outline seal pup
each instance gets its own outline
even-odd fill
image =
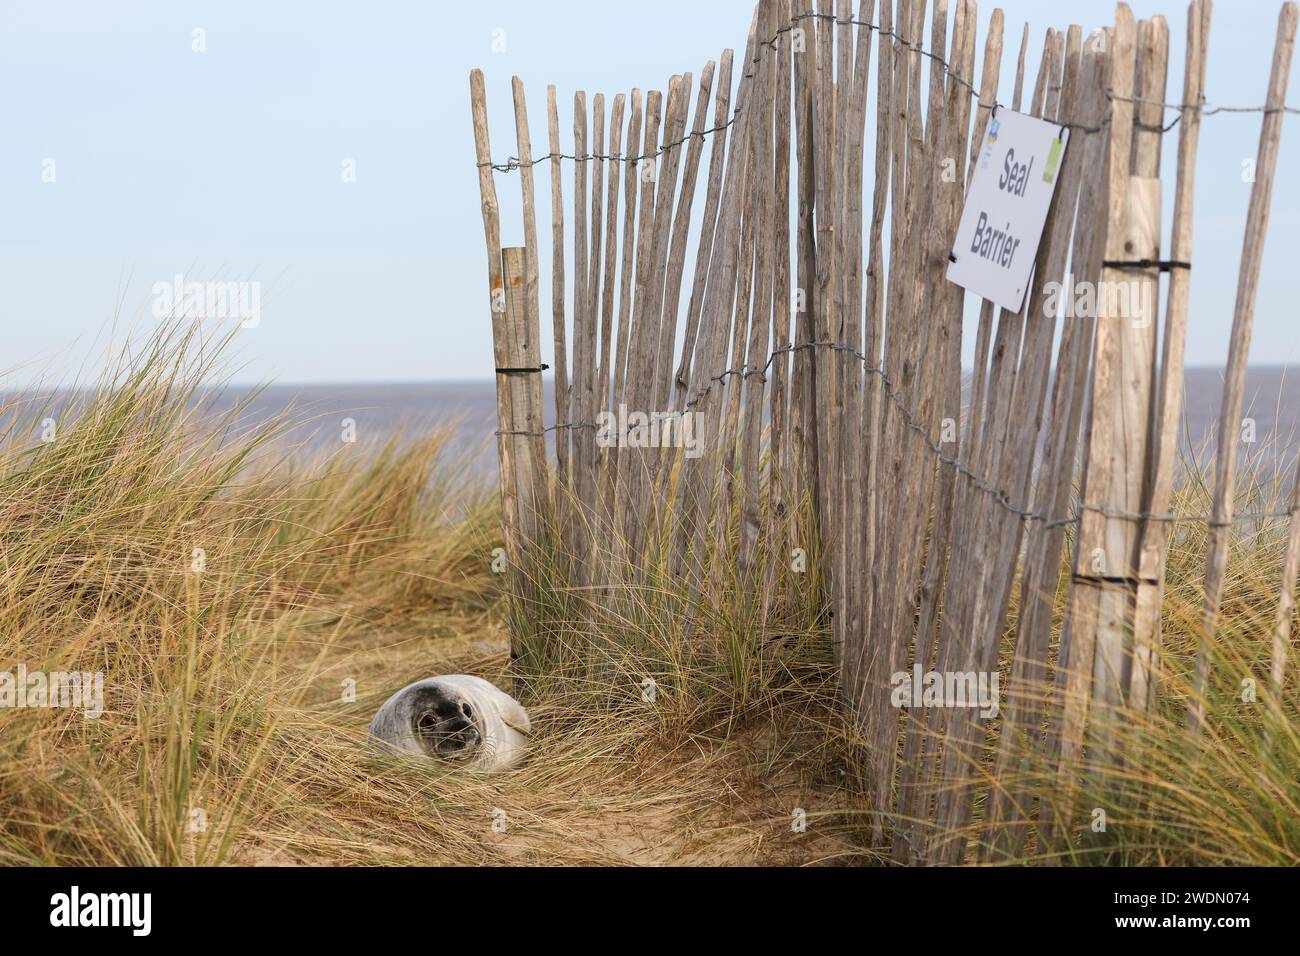
[[[381,743],[391,752],[457,762],[469,769],[498,773],[516,766],[524,757],[531,731],[529,716],[521,704],[486,680],[470,675],[449,675],[429,678],[413,683],[394,694],[380,707],[369,727],[370,741]]]

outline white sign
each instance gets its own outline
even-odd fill
[[[946,278],[1010,311],[1021,311],[1069,136],[1069,129],[998,106],[991,117],[955,239]]]

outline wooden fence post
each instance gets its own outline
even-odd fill
[[[790,466],[791,451],[789,430],[792,407],[798,408],[798,398],[791,402],[789,389],[791,332],[790,167],[792,135],[791,118],[793,71],[791,32],[779,35],[776,44],[775,145],[775,194],[773,324],[773,362],[771,372],[768,484],[768,505],[766,527],[768,545],[761,589],[759,622],[765,627],[771,606],[785,590],[788,577],[785,570],[796,527],[796,509],[790,507],[790,497],[796,485]],[[794,14],[790,0],[781,0],[778,6],[780,26]]]
[[[871,221],[868,244],[863,325],[863,355],[861,413],[856,422],[861,438],[860,472],[864,485],[861,504],[861,524],[856,535],[864,566],[874,568],[877,544],[878,508],[877,471],[880,454],[879,420],[883,393],[880,369],[885,317],[884,307],[887,278],[885,271],[883,233],[891,185],[891,163],[896,146],[893,121],[894,47],[892,38],[893,0],[883,0],[879,7],[875,161]],[[850,706],[859,714],[865,714],[869,699],[865,679],[874,593],[869,582],[861,582],[860,619],[851,639],[854,645],[845,656],[843,680]]]
[[[1063,765],[1071,765],[1081,749],[1089,704],[1095,698],[1112,699],[1108,692],[1093,687],[1098,667],[1118,681],[1115,654],[1099,644],[1122,633],[1130,592],[1126,584],[1132,575],[1132,550],[1124,543],[1130,540],[1122,519],[1108,517],[1116,508],[1136,513],[1141,507],[1124,496],[1122,465],[1123,450],[1116,447],[1132,409],[1123,405],[1122,384],[1125,317],[1114,315],[1115,304],[1099,296],[1091,414],[1083,494],[1084,506],[1074,564],[1074,582],[1067,621],[1070,637],[1069,682],[1061,742]],[[1126,4],[1120,6],[1110,48],[1111,117],[1106,162],[1106,262],[1121,262],[1140,259],[1159,238],[1151,233],[1149,217],[1140,235],[1132,236],[1126,232],[1129,204],[1135,195],[1129,188],[1133,123],[1133,81],[1135,66],[1136,25]],[[1102,271],[1102,288],[1115,288],[1132,277],[1126,269],[1109,266]],[[1146,462],[1128,463],[1146,475]],[[1146,247],[1141,255],[1131,242],[1142,242]],[[1114,620],[1106,627],[1106,615]]]
[[[547,87],[548,135],[551,163],[552,233],[552,275],[553,385],[556,425],[563,425],[569,421],[570,390],[567,361],[564,244],[564,225],[561,154],[555,85]],[[555,433],[556,462],[555,517],[558,538],[563,543],[568,522],[570,484],[570,429],[558,428]]]
[[[1190,269],[1174,268],[1170,274],[1159,392],[1157,397],[1149,512],[1164,515],[1170,508],[1180,422],[1183,406],[1185,345],[1190,286]],[[1188,11],[1188,37],[1182,102],[1187,105],[1181,116],[1172,234],[1171,260],[1191,263],[1192,239],[1195,168],[1204,92],[1206,55],[1212,5],[1211,0],[1194,0]],[[1163,597],[1169,523],[1154,519],[1144,522],[1140,532],[1138,579],[1135,607],[1133,664],[1128,696],[1134,708],[1154,708],[1158,667],[1160,613]],[[1163,124],[1163,112],[1157,108],[1141,113],[1145,122]]]
[[[504,359],[505,364],[498,367],[497,377],[505,382],[510,394],[510,421],[501,427],[509,434],[518,483],[519,525],[524,556],[537,546],[546,527],[548,478],[542,427],[542,371],[539,336],[535,313],[530,316],[527,304],[527,253],[524,247],[509,247],[502,250],[503,274],[506,292]]]
[[[743,392],[744,404],[739,466],[740,478],[739,522],[737,559],[742,581],[751,582],[761,523],[760,445],[767,373],[764,360],[769,348],[772,312],[775,181],[773,142],[773,111],[776,87],[776,49],[766,47],[756,68],[753,133],[751,140],[750,194],[747,213],[754,218],[755,270],[748,348],[743,373],[730,382],[737,394]],[[761,0],[760,36],[775,36],[777,21],[775,0]],[[757,621],[760,632],[765,622]]]
[[[812,344],[817,338],[814,300],[816,241],[814,225],[815,183],[813,152],[813,83],[816,59],[815,22],[810,18],[812,10],[811,0],[791,0],[791,11],[798,21],[792,36],[795,40],[793,79],[798,202],[795,301],[797,316],[795,333],[798,349],[794,354],[792,381],[793,407],[791,425],[797,455],[799,482],[796,495],[810,499],[812,522],[807,530],[815,541],[820,539],[819,525],[827,519],[818,511],[824,502],[820,496],[818,420],[817,416],[816,351]],[[806,551],[811,551],[810,542],[801,542]],[[884,6],[887,12],[892,0],[886,0]],[[818,585],[824,584],[818,575]]]
[[[482,70],[472,70],[470,76],[472,117],[474,128],[482,213],[487,247],[490,310],[493,332],[495,362],[497,367],[509,366],[505,292],[500,241],[499,209],[493,175],[483,75]],[[513,415],[509,382],[499,374],[496,378],[496,393],[499,435],[497,442],[499,455],[504,536],[508,561],[514,574],[522,569],[519,522],[518,485],[513,439],[506,432],[512,428]]]
[[[1210,657],[1209,650],[1217,626],[1234,506],[1233,500],[1240,417],[1259,277],[1268,225],[1273,181],[1276,171],[1285,99],[1294,48],[1298,7],[1289,1],[1281,9],[1255,171],[1256,177],[1250,199],[1221,410],[1209,554],[1196,671],[1187,714],[1188,732],[1197,735],[1204,721]]]
[[[1094,444],[1089,462],[1103,455],[1110,467],[1090,470],[1087,483],[1090,504],[1110,510],[1096,526],[1103,530],[1100,539],[1080,535],[1084,548],[1102,548],[1102,568],[1083,573],[1099,593],[1091,709],[1095,715],[1108,718],[1098,725],[1097,759],[1116,760],[1109,723],[1115,708],[1125,703],[1135,655],[1131,642],[1138,584],[1157,585],[1154,577],[1142,582],[1139,553],[1141,519],[1126,516],[1143,513],[1148,503],[1157,362],[1158,270],[1128,264],[1160,260],[1161,186],[1159,179],[1159,135],[1148,128],[1160,124],[1160,110],[1138,101],[1131,112],[1135,124],[1131,131],[1123,225],[1108,243],[1098,330],[1098,374],[1094,386],[1094,437],[1108,435],[1109,446]],[[1123,81],[1132,83],[1131,91],[1115,86],[1115,94],[1162,102],[1164,98],[1168,34],[1161,19],[1138,23],[1133,73]],[[1097,415],[1106,416],[1106,430],[1096,428]],[[1110,291],[1136,290],[1126,297]]]

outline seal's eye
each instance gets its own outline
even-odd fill
[[[473,713],[472,709],[468,703],[462,703],[461,708],[463,713],[465,717],[472,720],[473,718]]]
[[[425,713],[417,721],[417,727],[420,733],[424,735],[432,735],[437,729],[437,719],[432,713]]]

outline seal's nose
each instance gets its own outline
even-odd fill
[[[448,732],[454,734],[459,734],[468,729],[474,726],[472,722],[458,716],[448,720],[446,727]]]

